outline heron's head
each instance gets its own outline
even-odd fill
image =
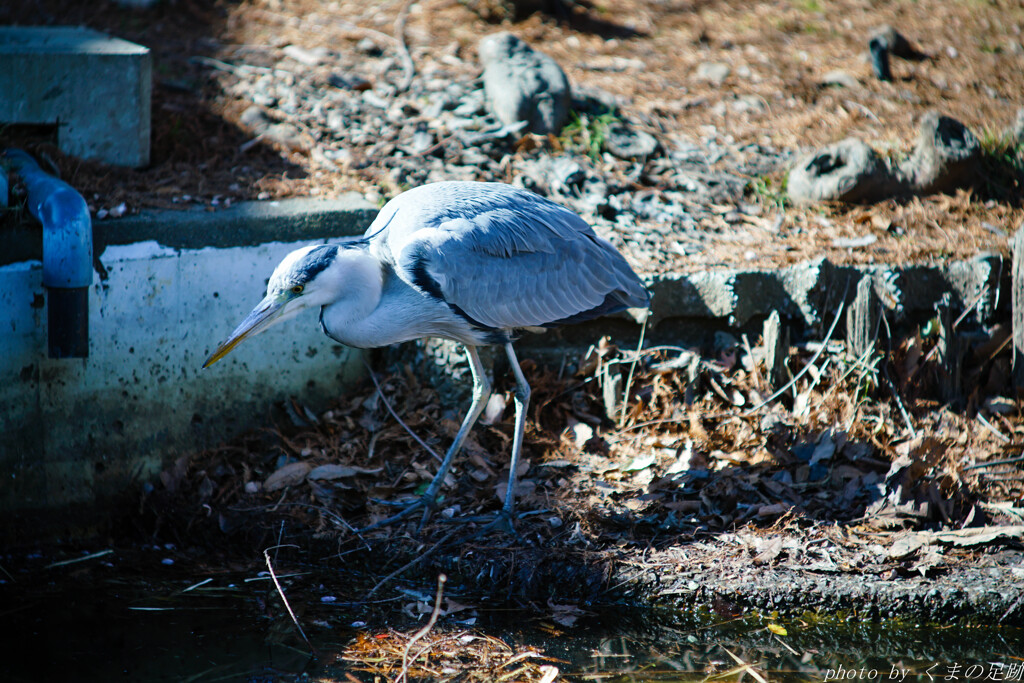
[[[245,339],[254,336],[279,323],[291,319],[307,308],[323,306],[331,302],[337,294],[336,269],[330,268],[335,264],[339,250],[337,245],[315,245],[301,248],[288,254],[276,268],[269,280],[265,297],[238,326],[226,340],[212,353],[202,367],[208,367],[221,359]]]

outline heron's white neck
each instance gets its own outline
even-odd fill
[[[379,260],[363,249],[340,249],[332,264],[320,274],[317,279],[319,285],[316,292],[310,292],[311,304],[322,306],[324,315],[329,315],[336,325],[346,326],[356,324],[372,313],[378,305],[382,296],[383,276]]]

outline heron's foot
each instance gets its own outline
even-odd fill
[[[504,508],[495,515],[489,515],[451,518],[443,521],[455,523],[484,523],[483,527],[468,536],[466,540],[472,540],[496,531],[502,532],[512,537],[518,542],[525,543],[525,539],[519,534],[515,527],[515,521],[543,513],[543,510],[515,513],[513,509]]]
[[[357,531],[359,534],[392,525],[405,519],[411,516],[419,510],[423,509],[423,515],[415,532],[419,534],[425,524],[431,516],[437,507],[436,499],[430,495],[425,495],[411,502],[393,503],[384,503],[388,505],[404,506],[402,510],[396,514],[383,520],[374,523]]]
[[[485,536],[495,531],[502,532],[512,537],[518,542],[525,543],[525,541],[520,535],[514,526],[515,516],[513,512],[503,508],[493,519],[474,534],[470,536],[470,540]]]

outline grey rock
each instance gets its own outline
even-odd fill
[[[623,122],[617,122],[608,126],[604,143],[604,148],[614,156],[624,159],[646,158],[654,154],[658,146],[657,139],[645,132],[634,129]]]
[[[612,93],[599,87],[577,84],[572,91],[572,107],[579,110],[597,110],[604,109],[610,112],[614,112],[627,107],[631,104],[629,98]]]
[[[864,142],[854,139],[847,139],[801,157],[789,174],[788,191],[793,202],[806,204],[821,201],[870,202],[902,194],[931,194],[968,186],[975,181],[981,152],[979,141],[964,125],[951,118],[930,111],[922,119],[913,153],[895,168],[886,163]]]
[[[744,113],[760,113],[766,110],[765,100],[761,96],[747,94],[740,96],[730,103],[730,107],[733,112],[741,114]]]
[[[359,76],[337,73],[332,73],[328,78],[328,83],[334,87],[345,90],[355,90],[359,91],[371,89],[372,85],[366,80]]]
[[[512,34],[503,32],[487,36],[480,41],[477,49],[484,68],[484,87],[490,109],[505,125],[527,120],[529,132],[545,135],[558,133],[567,120],[571,99],[569,81],[560,67],[553,59],[537,51]]]
[[[249,132],[257,135],[264,132],[270,126],[272,122],[266,115],[261,107],[257,105],[253,105],[245,109],[239,118],[239,123]]]
[[[851,90],[858,89],[860,85],[859,81],[853,75],[846,71],[840,70],[834,70],[827,73],[822,79],[821,83],[825,86],[835,86],[844,87]]]
[[[894,180],[887,166],[872,148],[862,141],[852,138],[832,144],[799,158],[790,173],[787,186],[789,196],[795,203],[806,204],[822,201],[871,202],[892,192]]]
[[[382,55],[384,51],[375,41],[368,37],[363,37],[356,45],[356,49],[363,54],[373,57],[378,57]]]
[[[960,122],[933,111],[923,115],[914,151],[909,159],[899,165],[897,173],[904,182],[911,186],[914,191],[924,194],[950,191],[973,182],[981,150],[979,140]]]
[[[558,194],[579,186],[586,180],[587,173],[582,161],[571,155],[562,155],[554,157],[545,155],[535,159],[524,160],[520,167],[522,175],[518,180],[518,184],[542,194]]]
[[[264,132],[264,137],[269,140],[279,144],[291,150],[306,150],[310,148],[310,141],[299,131],[297,127],[290,123],[284,122],[271,125]]]
[[[869,40],[874,41],[886,50],[891,55],[909,60],[921,60],[927,58],[926,54],[921,52],[914,47],[906,37],[890,25],[882,25],[873,31]]]
[[[286,56],[301,64],[311,67],[319,65],[328,59],[328,52],[326,48],[320,47],[309,49],[304,48],[298,45],[291,44],[286,46],[282,49],[282,53]]]
[[[700,80],[708,81],[717,86],[722,84],[732,71],[728,64],[721,62],[705,62],[698,65],[695,73],[695,77]]]
[[[565,156],[554,157],[552,161],[549,172],[552,179],[552,185],[555,189],[560,190],[576,186],[582,183],[586,179],[586,174],[585,170],[581,164],[573,158]]]
[[[411,141],[410,148],[416,155],[421,155],[435,145],[435,138],[433,133],[427,130],[425,126],[421,126],[413,133]]]

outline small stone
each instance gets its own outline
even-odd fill
[[[860,87],[860,83],[854,76],[843,70],[834,70],[827,73],[822,79],[821,83],[825,86],[836,86],[851,89],[856,89]]]
[[[789,173],[787,191],[791,199],[797,204],[806,204],[821,201],[842,201],[849,202],[870,201],[894,193],[897,184],[884,163],[872,148],[858,139],[850,138],[825,147],[800,158]]]
[[[424,128],[418,128],[412,136],[411,143],[409,147],[416,155],[421,155],[435,145],[435,141],[434,134]]]
[[[552,178],[552,186],[558,189],[562,189],[578,185],[583,182],[586,176],[585,170],[579,163],[570,157],[561,156],[553,159],[550,168],[550,174]]]
[[[239,122],[244,129],[253,134],[260,134],[271,124],[270,120],[266,115],[261,107],[257,105],[253,105],[244,110],[239,118]]]
[[[383,53],[383,49],[374,41],[370,37],[365,37],[357,42],[356,47],[357,51],[368,56],[375,57],[380,57]]]
[[[731,73],[731,69],[728,64],[720,62],[704,62],[699,65],[696,70],[695,77],[699,80],[708,81],[717,86],[721,85]]]
[[[952,118],[930,111],[922,117],[913,154],[899,165],[898,174],[914,191],[926,194],[950,191],[970,183],[976,176],[976,165],[981,153],[980,142],[966,126]]]
[[[338,73],[332,73],[328,78],[328,83],[332,86],[340,89],[358,91],[369,90],[372,86],[370,82],[358,76],[349,75]]]
[[[321,47],[310,49],[306,49],[293,44],[285,46],[282,50],[284,55],[306,66],[317,66],[326,60],[328,54],[326,48]]]
[[[293,124],[287,123],[277,123],[268,127],[264,133],[264,137],[269,140],[292,150],[302,150],[310,148],[309,142],[305,137]]]
[[[731,104],[732,111],[736,113],[759,113],[764,111],[766,107],[763,98],[756,95],[747,94],[739,97]]]
[[[614,156],[624,159],[646,158],[654,154],[658,145],[656,138],[645,132],[636,130],[622,122],[617,122],[608,126],[604,143],[604,148]]]

